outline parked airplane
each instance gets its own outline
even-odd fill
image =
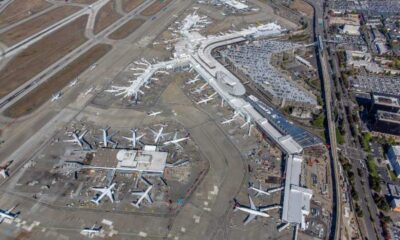
[[[213,97],[218,93],[216,92],[206,98],[201,100],[196,103],[198,104],[207,103],[215,98]]]
[[[284,189],[283,187],[280,187],[268,190],[264,190],[263,191],[262,186],[260,182],[259,188],[257,188],[252,185],[248,188],[255,191],[256,193],[255,195],[256,197],[260,195],[260,194],[269,195],[272,193],[280,191]]]
[[[237,116],[238,118],[239,114],[240,113],[236,112],[235,113],[232,117],[232,118],[226,120],[221,122],[221,124],[228,124],[234,121],[236,118]]]
[[[99,129],[102,131],[102,141],[103,147],[108,147],[108,143],[110,143],[114,145],[115,146],[118,144],[111,139],[111,138],[118,133],[116,131],[114,134],[110,135],[108,135],[108,129],[109,131],[110,127],[107,128],[103,129]]]
[[[235,202],[234,211],[240,210],[241,211],[248,213],[248,215],[244,221],[244,225],[248,224],[250,222],[256,218],[258,216],[265,217],[269,217],[271,216],[264,212],[272,209],[280,208],[280,206],[264,207],[256,207],[250,196],[247,197],[249,197],[250,207],[242,205],[236,202],[236,199]]]
[[[140,196],[138,200],[136,202],[130,203],[137,208],[139,208],[142,201],[145,199],[151,204],[153,203],[153,201],[150,196],[150,191],[151,191],[153,186],[151,185],[145,190],[147,191],[136,192],[132,192],[132,195],[139,196]]]
[[[93,70],[97,67],[97,63],[93,64],[92,64],[89,70],[92,71]]]
[[[4,177],[2,178],[6,178],[9,177],[9,166],[12,164],[13,160],[12,160],[8,162],[3,166],[0,166],[0,175]]]
[[[93,227],[87,227],[82,230],[82,233],[89,237],[94,237],[94,236],[99,234],[102,228],[102,226],[96,227],[96,225],[91,226]]]
[[[64,142],[70,142],[78,144],[83,150],[84,144],[87,142],[84,139],[84,137],[88,131],[87,130],[85,131],[81,134],[78,137],[78,134],[74,132],[73,132],[71,136],[74,138],[69,140],[64,140]]]
[[[198,88],[193,91],[192,92],[192,93],[196,93],[200,94],[205,88],[208,84],[209,83],[205,83],[205,84]]]
[[[176,147],[181,148],[183,147],[178,143],[184,141],[185,141],[189,139],[189,137],[179,138],[178,140],[177,135],[178,133],[176,132],[172,140],[165,142],[164,141],[164,145],[167,145],[174,144]]]
[[[1,223],[6,219],[14,220],[18,215],[18,213],[12,213],[12,211],[17,207],[15,206],[7,210],[0,209],[0,223]]]
[[[198,74],[195,78],[190,80],[185,83],[189,85],[190,85],[195,83],[200,80],[200,79]]]
[[[106,196],[107,196],[113,204],[114,200],[113,189],[115,186],[115,182],[108,187],[102,188],[94,187],[90,188],[95,191],[100,192],[100,194],[98,197],[94,197],[91,201],[97,205],[99,205],[100,201]]]
[[[77,77],[76,79],[70,82],[69,87],[72,87],[76,85],[78,80]]]
[[[127,137],[122,137],[127,140],[128,140],[132,143],[132,147],[135,148],[136,148],[136,145],[143,136],[145,136],[145,134],[139,135],[141,136],[136,136],[137,129],[131,129],[132,136],[131,138]]]
[[[88,95],[91,91],[92,93],[93,87],[89,88],[84,94],[84,95]]]
[[[52,95],[51,102],[53,102],[61,98],[62,94],[62,92],[60,91]]]
[[[155,131],[152,129],[149,130],[153,133],[154,137],[154,143],[158,143],[159,140],[163,139],[168,135],[171,133],[163,133],[164,129],[164,127],[162,127],[157,131]]]
[[[156,116],[162,113],[162,111],[154,112],[153,110],[152,112],[148,112],[148,116]]]

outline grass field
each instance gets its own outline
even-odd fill
[[[170,0],[157,0],[157,1],[150,5],[150,6],[143,10],[141,14],[144,16],[151,16],[157,13],[163,9],[165,7],[172,1]]]
[[[93,47],[79,57],[62,70],[46,81],[5,110],[4,115],[9,117],[16,118],[26,115],[33,112],[51,98],[52,94],[59,91],[69,84],[69,82],[77,77],[84,71],[88,68],[95,63],[109,51],[110,51],[112,47],[106,44],[98,44]]]
[[[68,16],[80,10],[82,8],[71,6],[66,6],[64,7],[60,7],[50,11],[45,14],[39,16],[29,21],[16,26],[16,27],[12,28],[6,32],[0,34],[0,38],[2,42],[9,46],[11,46],[40,31],[59,21]]]
[[[109,26],[121,17],[116,11],[115,8],[115,0],[112,0],[109,2],[101,8],[97,14],[95,22],[94,31],[95,35]]]
[[[146,20],[140,19],[132,19],[113,32],[109,37],[111,39],[118,40],[126,38],[128,36],[141,26],[145,21]]]
[[[122,7],[125,12],[129,12],[136,8],[144,2],[146,1],[144,0],[122,0]]]
[[[30,46],[16,55],[14,58],[10,60],[7,64],[0,72],[0,97],[3,97],[44,70],[52,64],[79,46],[87,40],[84,35],[85,28],[88,17],[86,15],[79,18],[67,25]]]
[[[44,0],[15,0],[9,5],[1,12],[0,17],[0,26],[3,27],[19,21],[34,14],[44,10],[45,9],[51,6],[52,5],[48,2]]]

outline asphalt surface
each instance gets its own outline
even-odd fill
[[[331,78],[329,72],[328,65],[326,48],[322,49],[318,48],[318,59],[320,75],[322,77],[323,81],[325,108],[328,126],[328,131],[329,137],[328,142],[330,146],[329,150],[330,154],[331,170],[332,174],[333,204],[332,226],[330,234],[330,239],[340,239],[341,235],[341,227],[342,221],[341,216],[342,212],[341,199],[339,177],[339,171],[337,150],[336,129],[335,123],[333,118],[332,105],[332,99]],[[307,1],[314,9],[313,29],[314,41],[318,41],[318,36],[324,36],[324,30],[320,23],[324,18],[323,1]]]

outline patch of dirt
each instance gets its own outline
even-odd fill
[[[60,7],[53,10],[45,14],[39,16],[27,22],[21,24],[1,34],[0,33],[0,38],[2,42],[9,46],[11,46],[38,32],[63,19],[64,18],[80,10],[82,8],[71,6],[66,6],[64,7]]]
[[[62,70],[46,81],[5,110],[4,114],[9,117],[16,118],[26,115],[34,111],[42,105],[51,98],[52,94],[59,91],[64,88],[67,84],[78,76],[101,58],[108,52],[112,49],[112,46],[107,44],[99,44],[94,46],[71,63]]]
[[[144,2],[146,1],[144,0],[120,0],[122,1],[122,5],[123,11],[128,12],[129,12],[133,10],[143,3]]]
[[[151,16],[159,12],[160,11],[169,4],[172,0],[157,0],[157,1],[150,5],[150,6],[143,10],[141,14],[144,16]]]
[[[11,3],[1,12],[0,17],[0,27],[4,27],[11,24],[19,21],[25,18],[42,11],[47,8],[53,5],[50,4],[50,3],[44,0],[15,0]]]
[[[23,84],[61,58],[82,44],[87,40],[84,34],[86,23],[88,19],[87,15],[85,15],[56,31],[30,46],[18,54],[11,60],[7,64],[0,72],[0,97],[3,97]]]
[[[314,14],[312,6],[305,2],[306,1],[300,0],[293,0],[291,4],[290,3],[290,8],[294,10],[302,13],[308,17],[311,18],[313,15]]]
[[[102,7],[97,14],[95,22],[94,31],[95,35],[96,34],[103,30],[122,17],[116,12],[116,4],[115,0],[112,0]]]
[[[126,38],[128,36],[141,26],[145,21],[146,20],[140,19],[132,19],[113,32],[109,37],[110,39],[119,40]]]

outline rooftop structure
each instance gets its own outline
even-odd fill
[[[391,107],[400,108],[399,98],[392,96],[385,95],[379,94],[372,94],[373,103],[376,105],[386,106]]]
[[[397,177],[400,177],[400,146],[396,145],[397,146],[391,146],[388,151],[387,156],[388,159],[392,168],[394,171]]]
[[[360,26],[358,25],[359,26],[355,25],[351,25],[347,24],[343,26],[343,32],[344,34],[353,35],[357,36],[360,35],[360,30],[359,32]]]
[[[132,172],[138,172],[148,174],[157,174],[162,175],[165,167],[168,154],[167,152],[150,151],[142,150],[129,150],[121,149],[123,150],[113,149],[98,149],[90,165],[83,168],[92,169],[107,169],[123,171]]]
[[[372,61],[372,57],[370,53],[361,51],[355,51],[347,50],[346,53],[346,64],[355,68],[359,68],[364,67],[368,72],[377,73],[381,73],[383,72],[383,68],[382,68],[376,63]]]
[[[400,187],[399,185],[391,184],[389,182],[388,186],[389,190],[391,196],[396,198],[400,198]]]
[[[306,229],[305,216],[309,215],[310,209],[310,201],[312,197],[313,193],[311,189],[307,189],[299,186],[300,184],[301,167],[303,159],[300,155],[289,155],[287,159],[286,168],[285,193],[283,206],[282,219],[284,222],[300,224],[302,230]]]
[[[395,198],[394,197],[390,203],[390,205],[393,211],[398,212],[400,212],[400,199]]]
[[[252,105],[261,115],[267,119],[269,123],[273,125],[275,129],[277,129],[281,134],[290,136],[303,148],[305,148],[317,145],[321,145],[322,141],[307,131],[297,126],[291,122],[286,119],[280,112],[268,106],[253,96],[249,96],[248,100]]]

